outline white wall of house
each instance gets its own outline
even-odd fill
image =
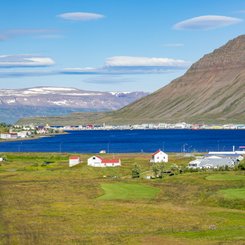
[[[26,138],[28,135],[28,131],[20,131],[22,132],[17,132],[17,136],[21,138]]]
[[[102,159],[96,156],[93,156],[91,157],[87,160],[88,166],[99,167],[103,167],[102,164]]]
[[[152,155],[151,162],[155,163],[164,162],[168,162],[168,154],[164,153],[163,151],[159,151],[158,153]]]
[[[77,158],[70,158],[69,161],[69,167],[72,167],[79,164],[80,162],[80,158],[79,157]]]
[[[5,134],[6,133],[2,133],[1,135],[0,133],[0,138],[3,139],[10,139],[11,137],[11,135],[7,133]]]

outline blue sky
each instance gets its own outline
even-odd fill
[[[229,40],[244,33],[245,21],[245,0],[207,0],[203,1],[183,0],[164,1],[160,0],[44,0],[9,0],[0,2],[0,88],[20,88],[36,86],[56,86],[75,87],[87,90],[116,91],[133,91],[138,90],[152,92],[162,87],[185,72],[189,65],[197,60],[207,53],[224,44]]]

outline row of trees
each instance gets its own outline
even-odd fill
[[[152,166],[153,178],[163,178],[163,175],[167,173],[167,174],[171,175],[178,174],[184,172],[193,172],[206,171],[210,171],[210,169],[201,169],[183,168],[185,169],[180,168],[175,164],[172,165],[169,170],[166,171],[164,163],[154,163]],[[245,170],[245,159],[242,161],[233,168],[229,168],[228,166],[221,167],[217,169],[213,169],[213,171],[230,171],[228,170],[236,171]],[[135,164],[132,170],[132,178],[140,178],[141,172],[140,166],[136,164]]]
[[[157,178],[163,178],[163,176],[166,172],[165,167],[165,163],[155,163],[152,165],[152,169],[153,175],[152,177]],[[141,170],[139,165],[135,164],[132,170],[132,178],[139,178],[141,174]],[[168,173],[173,175],[177,170],[178,172],[180,171],[177,165],[172,165],[171,170],[167,171]]]

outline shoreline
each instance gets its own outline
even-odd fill
[[[61,135],[68,134],[68,132],[65,132],[61,133],[57,133],[42,135],[37,135],[33,137],[28,138],[24,138],[10,139],[0,139],[0,143],[11,142],[25,141],[32,140],[36,140],[41,138],[52,137],[57,135]]]

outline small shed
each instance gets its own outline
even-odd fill
[[[167,163],[168,161],[168,154],[165,153],[159,149],[159,150],[152,154],[150,162],[154,163],[165,162]]]
[[[80,162],[80,157],[78,156],[70,156],[69,159],[69,167],[72,167],[79,164]]]

